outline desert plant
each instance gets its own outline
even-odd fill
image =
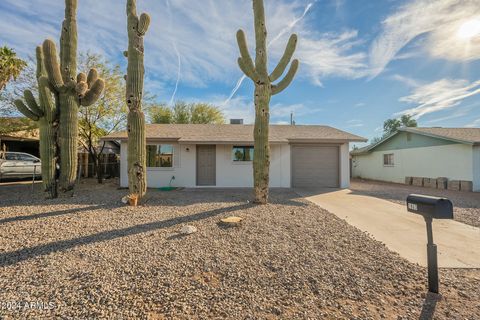
[[[146,194],[146,147],[145,124],[145,116],[142,110],[142,104],[144,75],[145,71],[144,66],[144,36],[148,29],[150,18],[148,14],[143,13],[138,17],[136,11],[136,0],[127,0],[126,12],[127,14],[128,50],[123,53],[128,59],[128,63],[126,81],[126,99],[129,110],[127,120],[128,142],[128,153],[127,157],[128,165],[128,177],[130,193],[137,195],[140,199]]]
[[[15,100],[15,105],[21,113],[30,119],[38,123],[40,138],[40,151],[42,178],[44,188],[51,198],[56,198],[58,194],[57,190],[56,175],[56,163],[57,137],[58,120],[55,103],[52,98],[45,68],[42,47],[40,46],[36,48],[37,69],[36,77],[38,82],[38,104],[31,90],[24,90],[24,99],[26,103],[19,99]]]
[[[51,40],[45,40],[43,44],[43,48],[45,59],[45,65],[48,76],[50,87],[54,93],[59,112],[59,132],[58,137],[60,152],[60,169],[59,186],[62,191],[72,190],[74,186],[76,178],[78,161],[77,159],[78,141],[78,110],[79,106],[88,106],[92,104],[99,98],[103,91],[104,87],[104,81],[98,78],[97,70],[93,69],[89,71],[88,76],[84,73],[80,73],[76,76],[77,68],[77,25],[76,18],[77,0],[65,0],[65,18],[62,25],[62,31],[60,41],[60,65],[58,62],[55,43]]]
[[[265,19],[264,5],[263,0],[253,0],[254,22],[256,46],[256,51],[255,64],[252,60],[247,45],[246,37],[244,31],[240,29],[237,33],[237,40],[241,56],[238,59],[238,64],[241,70],[254,82],[255,88],[254,96],[255,112],[254,139],[254,153],[253,166],[255,198],[256,203],[264,204],[268,202],[269,171],[270,161],[270,148],[268,140],[269,134],[269,105],[271,96],[279,93],[285,89],[292,81],[298,69],[299,63],[297,59],[293,60],[287,73],[283,79],[276,84],[272,84],[281,77],[289,64],[295,50],[297,42],[297,36],[293,33],[289,40],[285,51],[278,64],[271,74],[268,73],[267,66],[267,33]]]

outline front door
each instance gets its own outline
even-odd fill
[[[197,186],[216,186],[216,145],[197,145]]]

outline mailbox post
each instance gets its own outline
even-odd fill
[[[427,235],[427,253],[428,275],[428,279],[429,291],[435,293],[439,293],[438,265],[437,258],[437,247],[433,242],[433,234],[432,225],[433,219],[453,219],[453,207],[452,203],[449,199],[437,197],[414,194],[412,194],[407,197],[407,211],[422,215],[426,223]]]

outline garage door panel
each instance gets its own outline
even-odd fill
[[[339,146],[303,145],[292,145],[292,183],[293,187],[339,187]]]

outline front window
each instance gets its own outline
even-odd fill
[[[252,146],[234,146],[232,149],[232,160],[235,161],[251,161],[253,160],[254,152],[254,147]]]
[[[147,167],[160,167],[169,168],[173,167],[173,145],[163,144],[161,145],[147,145]]]
[[[383,158],[384,166],[394,166],[394,154],[384,154]]]

